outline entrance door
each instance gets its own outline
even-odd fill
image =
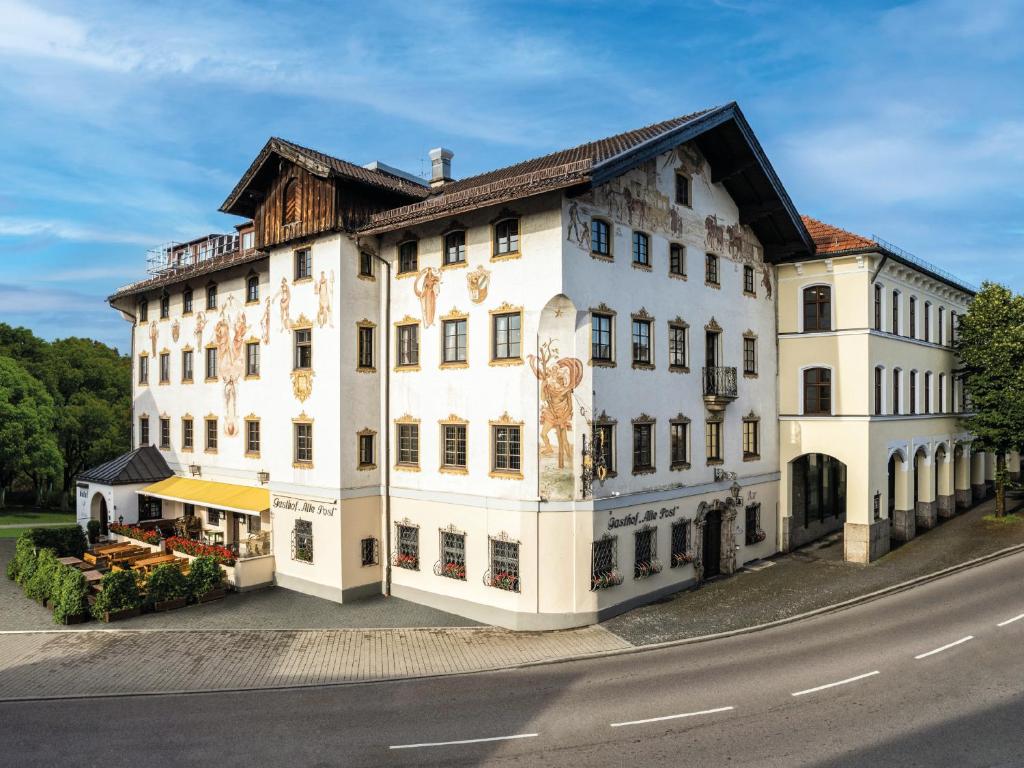
[[[104,536],[108,535],[108,512],[105,498],[101,497],[100,502],[99,518],[100,526],[100,533]]]
[[[711,510],[706,514],[703,531],[703,551],[702,555],[703,565],[703,574],[706,579],[720,574],[721,558],[721,534],[722,518],[720,510]]]

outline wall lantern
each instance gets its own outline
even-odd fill
[[[201,466],[197,464],[190,464],[188,468],[190,472],[193,477],[197,476],[201,476]]]
[[[270,473],[264,470],[262,470],[257,473],[258,481],[263,485],[269,483],[270,477]]]
[[[742,489],[739,483],[735,479],[732,485],[731,484],[730,490],[732,497],[737,504],[741,502],[741,495]]]

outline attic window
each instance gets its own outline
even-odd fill
[[[284,217],[283,222],[285,225],[297,223],[300,217],[300,187],[298,179],[293,177],[285,184],[283,199],[283,209]]]

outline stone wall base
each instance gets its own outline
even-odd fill
[[[866,563],[876,560],[890,551],[890,522],[887,518],[867,524],[846,523],[844,527],[844,559],[849,562]]]
[[[826,517],[823,521],[811,521],[810,525],[805,527],[802,520],[792,517],[785,518],[782,527],[783,540],[782,545],[782,552],[788,552],[805,544],[822,538],[830,533],[842,529],[845,521],[845,515]]]
[[[916,526],[915,515],[912,510],[897,510],[893,511],[893,517],[892,526],[890,530],[891,538],[900,541],[909,541],[915,537],[916,533]]]
[[[937,505],[938,517],[941,519],[948,519],[954,517],[956,513],[955,495],[940,495],[937,499]]]
[[[972,484],[971,489],[974,502],[978,502],[984,500],[986,496],[986,488],[985,484]]]
[[[917,501],[915,513],[916,521],[916,526],[918,530],[927,530],[935,527],[937,523],[937,505],[935,501]]]
[[[955,501],[957,509],[964,510],[970,507],[972,503],[972,492],[970,488],[965,489],[955,489]]]

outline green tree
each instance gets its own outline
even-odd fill
[[[954,345],[962,364],[959,370],[970,404],[963,424],[975,435],[977,446],[995,454],[997,463],[995,476],[997,517],[1005,514],[1006,462],[1006,453],[1019,447],[1024,439],[1024,297],[1015,295],[1004,286],[986,282],[973,300],[967,313],[960,317]]]
[[[56,416],[53,400],[42,384],[21,365],[10,357],[0,356],[0,509],[4,506],[7,489],[21,472],[33,477],[39,495],[41,483],[60,476],[62,461],[54,431]]]

